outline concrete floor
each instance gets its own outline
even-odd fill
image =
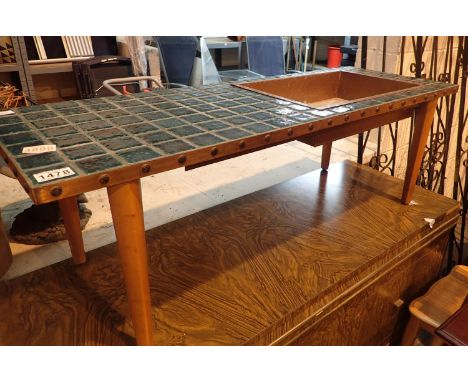
[[[301,175],[320,168],[321,147],[315,148],[299,142],[292,142],[187,172],[179,169],[147,177],[142,179],[143,199],[146,230],[211,207]],[[39,246],[10,243],[13,254],[13,264],[2,280],[11,279],[72,257],[66,241]],[[89,200],[88,207],[94,213],[83,232],[85,250],[89,251],[114,242],[115,237],[105,188],[85,194]],[[30,206],[31,202],[17,181],[0,175],[1,179],[0,190],[0,208],[4,222],[8,231],[15,216],[24,209]],[[356,160],[357,148],[356,139],[352,137],[333,143],[331,162],[335,163],[347,159]],[[364,157],[370,159],[374,149],[368,144]]]

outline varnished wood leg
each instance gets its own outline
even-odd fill
[[[415,317],[411,314],[410,317],[406,327],[402,338],[401,345],[406,346],[413,346],[416,339],[417,338],[420,327],[420,320]]]
[[[80,218],[77,198],[75,196],[59,200],[59,204],[66,232],[72,255],[73,260],[75,264],[81,264],[86,262],[86,257],[84,247],[80,222]]]
[[[422,159],[430,128],[434,118],[434,114],[436,109],[437,101],[431,101],[420,106],[416,111],[412,143],[409,152],[406,172],[402,196],[401,200],[403,204],[409,204],[412,199]]]
[[[146,247],[144,223],[140,181],[138,180],[107,188],[120,259],[121,260],[136,339],[138,345],[153,345],[153,338],[148,266]]]
[[[328,170],[329,165],[330,161],[332,146],[332,142],[330,142],[323,144],[322,149],[321,167],[324,171]]]

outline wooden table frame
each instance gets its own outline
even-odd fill
[[[119,169],[64,180],[62,184],[55,182],[33,188],[0,145],[0,153],[5,159],[20,182],[35,203],[46,203],[58,199],[61,210],[74,262],[80,264],[86,261],[78,211],[76,196],[84,192],[106,187],[108,195],[133,323],[137,345],[153,345],[151,307],[148,268],[140,178],[180,167],[190,169],[227,159],[290,141],[297,140],[315,146],[322,145],[322,170],[328,169],[333,141],[373,129],[380,126],[414,116],[414,127],[401,200],[402,204],[409,204],[412,198],[427,139],[439,97],[454,93],[458,87],[448,86],[436,89],[430,89],[420,94],[413,95],[362,109],[354,110],[334,116],[279,129],[263,134],[222,143],[214,147],[207,147],[190,152],[158,158],[142,163],[135,163]]]

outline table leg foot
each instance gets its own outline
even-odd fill
[[[323,144],[322,148],[321,167],[323,171],[327,171],[329,166],[331,154],[332,146],[332,142],[328,142],[328,143]]]
[[[148,267],[142,201],[140,180],[135,180],[120,185],[112,186],[107,189],[120,258],[122,266],[137,344],[142,345],[153,345],[153,337]]]
[[[416,110],[413,136],[411,145],[409,152],[406,172],[402,195],[401,202],[404,204],[409,204],[412,199],[423,156],[430,128],[434,118],[434,114],[437,106],[437,101],[432,101],[421,105]]]
[[[80,217],[77,198],[75,196],[58,200],[61,212],[61,213],[72,255],[73,260],[75,264],[81,264],[86,262],[86,257],[85,253],[80,222]]]

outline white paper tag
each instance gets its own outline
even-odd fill
[[[62,168],[41,172],[33,175],[36,180],[36,181],[40,183],[70,176],[75,174],[75,172],[69,167],[65,167],[63,168]]]
[[[308,107],[296,104],[292,104],[294,105],[289,105],[288,107],[292,108],[292,109],[300,111],[304,111],[309,109]]]
[[[350,110],[352,110],[348,107],[343,106],[340,106],[336,107],[332,109],[334,112],[341,113],[346,112]]]
[[[314,110],[310,112],[311,114],[316,115],[321,117],[325,117],[333,114],[333,112],[326,110]]]
[[[23,147],[22,152],[24,154],[39,154],[48,152],[52,152],[56,151],[56,145],[36,145],[38,146],[33,146]]]
[[[428,223],[430,228],[432,229],[435,223],[435,219],[431,218],[424,218],[424,220]]]
[[[14,111],[10,110],[5,110],[7,111],[0,111],[0,116],[14,114]]]

